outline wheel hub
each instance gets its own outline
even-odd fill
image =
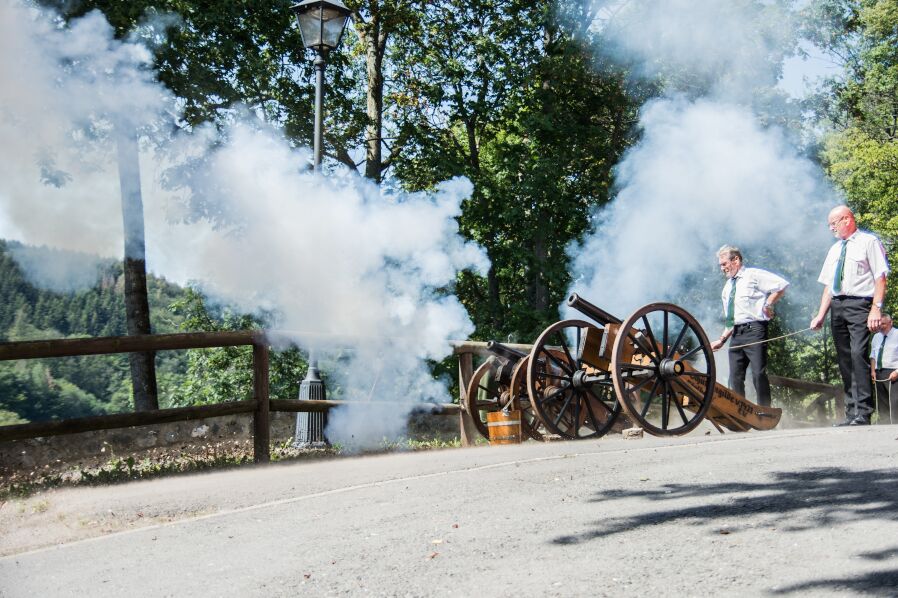
[[[571,378],[572,386],[577,389],[582,388],[587,385],[587,373],[583,370],[578,370],[574,372]]]
[[[685,367],[682,361],[671,359],[663,359],[660,364],[659,371],[661,375],[664,379],[669,379],[680,375],[685,371]]]

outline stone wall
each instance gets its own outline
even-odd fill
[[[136,460],[168,453],[193,454],[221,454],[237,450],[252,451],[252,414],[238,414],[236,415],[143,426],[4,442],[0,442],[0,475],[9,475],[15,472],[42,470],[55,470],[76,467],[85,468],[96,467],[113,459],[132,457]],[[410,417],[408,433],[410,438],[427,439],[447,439],[459,436],[458,416],[415,414]],[[289,443],[294,436],[296,413],[272,412],[270,434],[271,444]]]

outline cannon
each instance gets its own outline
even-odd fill
[[[466,390],[465,409],[471,416],[478,431],[483,437],[489,439],[487,413],[508,409],[515,409],[521,411],[521,424],[522,434],[536,440],[543,440],[544,436],[541,430],[541,423],[533,412],[525,382],[527,367],[530,358],[528,354],[494,341],[489,341],[486,348],[493,354],[475,370]]]
[[[631,423],[654,435],[678,435],[688,433],[707,418],[718,430],[744,431],[750,429],[766,430],[776,426],[781,416],[781,409],[756,405],[715,380],[716,372],[710,342],[697,320],[681,307],[668,303],[652,303],[639,308],[625,320],[619,319],[574,293],[567,304],[592,320],[567,319],[549,326],[535,341],[527,361],[526,388],[533,412],[547,433],[571,439],[595,438]]]

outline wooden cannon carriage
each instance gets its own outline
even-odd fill
[[[482,413],[502,409],[521,409],[523,432],[536,440],[551,435],[569,439],[596,438],[634,424],[655,435],[679,435],[691,431],[706,418],[720,431],[767,430],[779,424],[781,409],[758,406],[716,381],[715,363],[707,336],[696,320],[682,308],[668,303],[654,303],[641,307],[623,321],[574,294],[567,304],[592,320],[568,319],[552,324],[536,340],[529,355],[492,342],[489,348],[496,354],[476,371],[467,390],[467,409],[481,433],[489,437]]]

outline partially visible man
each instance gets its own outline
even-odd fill
[[[869,425],[874,409],[868,359],[871,332],[878,330],[881,322],[881,312],[886,290],[886,279],[889,269],[884,249],[880,241],[874,234],[858,230],[853,212],[845,205],[831,209],[828,218],[829,228],[838,240],[828,252],[818,281],[825,286],[818,311],[809,324],[812,329],[820,330],[827,312],[831,310],[831,324],[840,372],[846,396],[846,419],[836,425]]]
[[[898,423],[898,367],[898,332],[894,332],[892,317],[888,314],[882,314],[879,331],[873,337],[870,356],[871,376],[875,383],[875,392],[878,417],[878,423]]]
[[[742,252],[736,247],[725,245],[717,251],[719,267],[727,279],[722,291],[723,311],[726,321],[726,327],[720,338],[711,344],[712,350],[717,351],[731,338],[729,354],[729,387],[744,396],[745,392],[745,379],[747,368],[751,365],[753,382],[759,405],[770,406],[771,402],[770,386],[767,371],[767,345],[769,320],[774,316],[774,304],[782,298],[789,283],[780,276],[758,268],[744,267]]]

